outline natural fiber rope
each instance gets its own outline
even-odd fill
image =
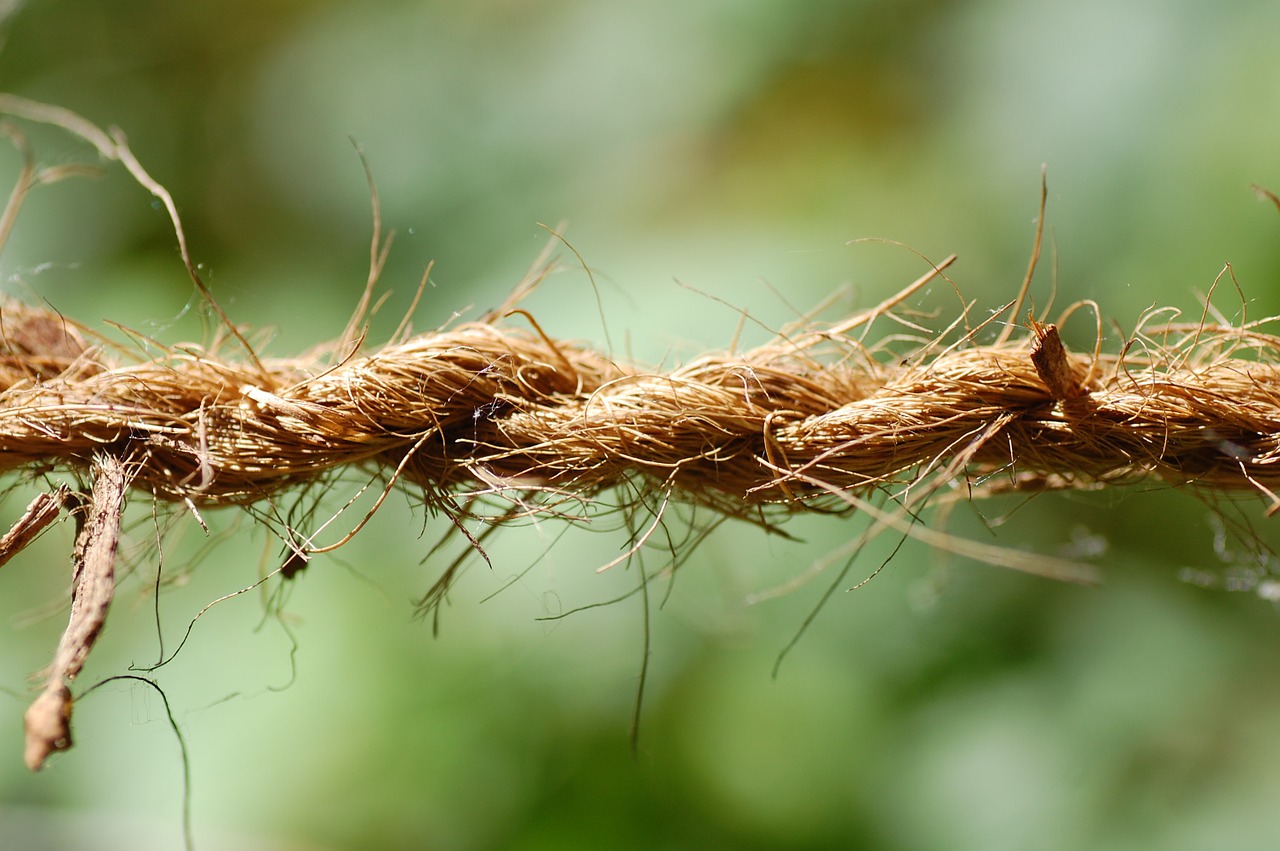
[[[86,334],[55,313],[9,303],[0,310],[0,472],[25,467],[86,467],[95,452],[127,457],[134,469],[133,486],[165,499],[208,505],[252,502],[346,465],[381,466],[438,498],[477,485],[588,498],[625,480],[641,480],[733,514],[766,502],[796,510],[813,498],[918,482],[928,474],[963,478],[995,490],[1072,487],[1149,478],[1222,490],[1272,490],[1280,479],[1280,340],[1251,330],[1203,325],[1165,327],[1160,342],[1118,355],[1066,354],[1053,326],[1037,326],[1035,336],[991,345],[926,346],[912,358],[885,361],[853,339],[811,328],[738,356],[705,356],[664,373],[642,372],[584,347],[487,322],[426,334],[329,367],[303,361],[265,361],[265,371],[191,347],[143,363],[112,365],[101,347],[86,346]]]
[[[93,146],[104,160],[118,162],[167,209],[189,278],[243,352],[238,360],[190,346],[138,364],[114,361],[79,328],[52,311],[0,303],[0,469],[66,467],[87,470],[96,452],[128,459],[134,488],[189,505],[244,504],[354,464],[383,469],[424,489],[429,504],[441,506],[462,488],[541,492],[544,497],[590,498],[624,481],[645,482],[733,515],[770,503],[788,510],[833,502],[856,508],[858,492],[893,485],[931,494],[921,483],[967,480],[966,492],[1084,486],[1149,478],[1224,490],[1259,489],[1276,505],[1280,341],[1249,326],[1176,325],[1135,334],[1118,354],[1071,355],[1062,348],[1056,328],[1031,321],[1034,334],[1016,340],[1009,325],[985,345],[973,331],[950,343],[920,338],[911,351],[864,345],[849,334],[890,311],[948,263],[876,308],[830,329],[802,328],[740,356],[707,356],[662,374],[646,372],[580,346],[486,321],[428,334],[326,366],[318,359],[263,362],[214,300],[192,261],[173,198],[137,161],[119,130],[106,131],[62,108],[0,93],[0,112],[59,127]],[[78,172],[62,167],[38,169],[24,135],[2,124],[26,163],[0,221],[1,246],[27,190]],[[377,200],[370,177],[374,218],[369,287],[337,349],[350,348],[386,255]],[[1040,252],[1040,228],[1020,296],[996,316],[1017,321]],[[1040,224],[1048,192],[1042,180]]]
[[[672,498],[763,523],[800,510],[864,510],[872,520],[858,542],[887,527],[989,561],[1069,579],[1092,579],[1091,570],[1060,559],[1000,553],[919,525],[917,507],[945,485],[970,498],[1000,491],[1089,487],[1150,479],[1220,491],[1256,491],[1280,506],[1280,339],[1243,325],[1190,324],[1138,329],[1117,353],[1070,354],[1055,328],[1028,317],[1029,334],[1014,333],[1040,253],[1046,188],[1042,181],[1040,224],[1026,277],[1016,299],[986,320],[1001,331],[970,327],[967,309],[954,321],[959,334],[864,341],[874,320],[894,317],[894,309],[951,263],[952,257],[892,298],[833,327],[801,326],[741,355],[708,355],[662,373],[643,370],[578,344],[553,341],[517,303],[547,270],[518,287],[502,310],[480,321],[393,342],[374,354],[362,354],[358,333],[388,251],[371,176],[374,226],[368,284],[346,332],[325,354],[293,360],[263,360],[216,302],[193,262],[173,197],[137,162],[120,130],[105,131],[68,110],[0,93],[0,113],[57,126],[90,144],[104,161],[118,162],[168,210],[187,275],[240,354],[229,358],[219,347],[143,345],[160,357],[129,357],[54,311],[0,300],[0,473],[74,471],[81,490],[53,481],[0,538],[0,565],[25,547],[65,511],[77,519],[70,621],[45,677],[45,688],[24,716],[30,769],[71,745],[72,685],[105,622],[114,591],[117,550],[127,489],[190,507],[251,504],[328,479],[330,472],[357,466],[386,484],[420,488],[426,508],[442,510],[482,556],[481,539],[460,522],[482,495],[507,497],[512,505],[496,522],[524,514],[558,514],[565,499],[590,503],[625,485],[624,508],[649,508],[655,519],[616,563],[642,548]],[[28,190],[84,171],[73,164],[39,168],[22,132],[0,121],[24,163],[0,217],[2,248]],[[314,535],[265,512],[291,551],[277,571],[288,579],[314,554],[342,545],[364,524],[327,548],[314,545]],[[461,564],[455,559],[421,602],[425,610],[437,605]],[[879,490],[898,504],[887,512],[866,497]],[[533,333],[503,321],[523,313]]]

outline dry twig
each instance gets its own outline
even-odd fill
[[[114,593],[114,568],[128,476],[123,461],[116,456],[102,455],[92,461],[94,485],[86,505],[77,507],[77,534],[73,557],[72,603],[69,623],[60,641],[47,677],[45,688],[25,713],[26,745],[23,759],[32,771],[40,769],[50,754],[71,747],[70,718],[73,699],[68,685],[80,671],[102,628]]]

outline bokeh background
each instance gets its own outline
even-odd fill
[[[1051,248],[1036,283],[1037,305],[1091,297],[1124,329],[1154,304],[1191,311],[1229,260],[1255,319],[1280,311],[1280,217],[1248,187],[1280,188],[1280,83],[1269,69],[1280,12],[1274,3],[867,0],[860,2],[395,2],[3,2],[0,87],[125,128],[140,159],[176,196],[205,277],[235,320],[272,330],[263,351],[290,355],[339,334],[365,281],[370,223],[368,190],[353,139],[368,158],[395,241],[371,340],[394,329],[429,261],[436,265],[414,323],[424,329],[498,304],[559,224],[594,272],[600,301],[574,257],[527,302],[546,330],[656,364],[731,345],[741,307],[774,328],[836,292],[829,317],[882,299],[955,250],[957,286],[983,310],[1013,296],[1031,246],[1042,162],[1048,165]],[[396,499],[343,551],[315,562],[286,589],[274,583],[211,608],[174,662],[156,672],[189,745],[194,830],[200,849],[495,848],[1264,849],[1280,834],[1280,613],[1267,596],[1274,526],[1256,501],[1218,506],[1156,487],[958,509],[950,528],[1007,546],[1095,559],[1107,583],[1090,589],[1028,577],[907,544],[870,584],[843,594],[883,561],[896,541],[881,540],[863,555],[777,673],[772,665],[833,581],[839,564],[777,599],[748,601],[801,576],[859,532],[857,519],[798,518],[790,542],[732,523],[716,529],[671,581],[656,580],[648,683],[635,758],[627,741],[646,633],[639,599],[543,620],[634,588],[636,569],[596,574],[627,542],[622,530],[566,530],[552,522],[506,530],[451,594],[437,637],[412,607],[445,563],[425,555],[446,527]],[[178,848],[183,766],[159,696],[135,680],[110,682],[76,706],[76,748],[33,777],[21,767],[21,720],[32,672],[47,663],[64,622],[69,527],[48,534],[0,574],[0,845],[28,848]],[[212,326],[183,274],[163,212],[117,168],[97,179],[65,182],[36,191],[0,261],[6,294],[45,300],[93,328],[116,321],[166,343],[207,338]],[[215,515],[207,538],[189,518],[170,519],[160,547],[148,507],[137,506],[126,547],[132,567],[81,686],[151,663],[173,649],[200,608],[276,567],[279,547],[244,515]],[[55,131],[25,126],[45,164],[91,160],[89,152]],[[945,287],[921,299],[942,324],[960,301]],[[0,183],[16,178],[19,158],[0,150]],[[1233,289],[1216,302],[1235,319],[1243,306]],[[1254,531],[1222,536],[1217,512]],[[29,493],[18,490],[2,507],[13,518]]]

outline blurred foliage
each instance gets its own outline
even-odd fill
[[[845,287],[835,312],[881,299],[954,250],[958,290],[986,310],[1014,293],[1031,243],[1041,163],[1048,163],[1052,248],[1034,290],[1037,306],[1091,297],[1124,329],[1156,303],[1198,312],[1197,301],[1229,259],[1255,319],[1280,311],[1280,220],[1248,193],[1251,182],[1279,189],[1280,85],[1257,69],[1280,19],[1275,3],[875,0],[655,2],[225,2],[5,3],[0,86],[126,129],[140,160],[175,193],[207,280],[236,320],[277,329],[267,351],[289,355],[336,335],[356,301],[368,261],[369,197],[353,139],[368,158],[395,243],[371,340],[394,329],[428,260],[437,263],[417,327],[498,303],[560,222],[595,273],[602,309],[581,269],[553,277],[528,303],[549,333],[606,343],[650,363],[730,344],[739,316],[719,298],[775,328]],[[771,667],[840,567],[780,598],[748,607],[747,598],[800,576],[860,530],[857,520],[798,519],[795,543],[724,525],[672,579],[652,578],[651,668],[635,760],[626,741],[645,638],[639,598],[549,621],[540,619],[624,594],[638,583],[637,567],[594,574],[625,545],[625,531],[568,531],[550,522],[507,531],[493,547],[494,570],[473,564],[452,598],[437,639],[412,609],[440,566],[420,559],[446,528],[400,499],[336,557],[316,561],[275,600],[254,591],[211,609],[174,663],[157,671],[191,745],[196,834],[201,848],[488,848],[1269,848],[1280,826],[1269,792],[1280,782],[1279,616],[1255,590],[1273,564],[1250,547],[1276,537],[1255,502],[1216,508],[1254,531],[1217,538],[1214,508],[1187,495],[1148,489],[962,508],[951,528],[1017,548],[1098,553],[1109,582],[1100,589],[1070,587],[947,558],[908,544],[857,594],[836,593],[772,680]],[[75,749],[38,777],[21,770],[19,729],[28,673],[46,663],[62,625],[69,530],[61,528],[4,570],[3,730],[0,745],[0,833],[20,847],[175,847],[181,767],[157,697],[137,684],[111,683],[78,706]],[[109,318],[168,342],[202,337],[210,326],[181,271],[162,212],[120,173],[37,191],[0,261],[7,292],[43,299],[91,326]],[[169,652],[205,603],[249,584],[279,556],[247,518],[217,517],[212,538],[180,519],[158,553],[150,511],[138,505],[122,596],[81,684],[155,662],[158,619]],[[82,160],[88,153],[54,132],[30,129],[44,161]],[[873,572],[897,542],[882,539],[856,562],[840,589]],[[960,302],[943,287],[926,300],[944,319]],[[1241,317],[1240,298],[1224,288],[1214,299],[1229,318]],[[156,615],[150,591],[161,563],[167,583]],[[4,150],[0,174],[16,174],[17,156]]]

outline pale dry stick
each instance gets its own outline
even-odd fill
[[[51,754],[72,747],[70,720],[73,702],[69,686],[81,669],[102,628],[114,594],[115,566],[124,501],[130,478],[123,461],[109,454],[95,457],[91,468],[95,480],[82,514],[77,514],[78,529],[73,556],[72,601],[69,623],[59,643],[47,676],[46,687],[24,714],[26,737],[24,761],[31,771],[39,770]]]
[[[70,493],[69,488],[64,484],[59,484],[51,492],[41,493],[34,498],[23,513],[4,536],[0,538],[0,566],[2,566],[39,536],[41,532],[57,519]]]

